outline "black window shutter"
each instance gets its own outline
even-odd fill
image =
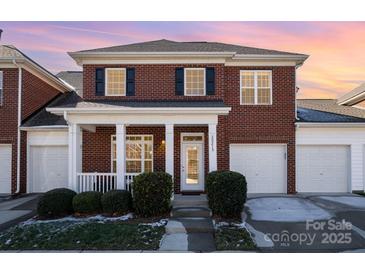
[[[126,73],[126,96],[134,96],[135,94],[135,68],[127,68]]]
[[[175,91],[176,95],[184,95],[184,68],[176,68],[175,75]]]
[[[105,69],[103,68],[98,68],[96,69],[95,82],[95,95],[98,96],[104,96],[105,94]]]
[[[214,68],[206,68],[206,94],[209,95],[214,95],[215,93],[215,72]]]

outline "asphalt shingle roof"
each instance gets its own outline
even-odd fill
[[[310,109],[302,108],[298,108],[297,114],[298,116],[298,122],[324,123],[365,123],[365,119],[346,115],[338,114],[322,111]]]
[[[274,50],[258,48],[215,42],[180,42],[163,39],[161,40],[151,41],[131,44],[100,48],[79,51],[76,53],[94,53],[101,52],[99,53],[112,52],[223,52],[233,52],[237,54],[254,55],[254,54],[265,55],[300,55],[307,56],[302,54]]]
[[[78,94],[82,95],[83,87],[83,72],[81,71],[60,71],[56,76],[61,79],[73,86]]]

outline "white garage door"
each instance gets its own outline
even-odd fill
[[[349,170],[350,151],[349,146],[343,145],[297,145],[297,192],[348,192]]]
[[[248,189],[248,193],[287,193],[286,184],[286,145],[266,144],[245,145],[243,144],[232,144],[230,147],[230,169],[241,173],[246,177]]]
[[[11,149],[11,145],[6,145],[0,144],[0,193],[4,193],[3,194],[12,192],[11,191],[11,158],[12,160],[11,154],[12,150]]]
[[[44,192],[56,188],[64,187],[68,187],[68,150],[67,146],[30,146],[30,170],[31,168],[30,177],[31,181],[30,186],[30,192]]]

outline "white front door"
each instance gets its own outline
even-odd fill
[[[181,152],[181,191],[204,191],[204,159],[203,154],[204,148],[203,135],[199,134],[195,135],[188,134],[190,135],[182,135]]]

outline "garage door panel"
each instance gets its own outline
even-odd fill
[[[285,155],[286,149],[284,145],[252,145],[236,144],[230,146],[230,169],[241,173],[246,176],[248,187],[248,193],[286,193],[286,164]]]
[[[345,145],[334,146],[330,145],[301,145],[297,147],[297,192],[348,192],[350,148]]]
[[[0,144],[0,193],[10,193],[11,191],[11,178],[12,158],[12,150],[11,145],[4,145]]]
[[[31,173],[32,187],[31,192],[44,192],[56,188],[64,187],[68,187],[67,178],[68,180],[68,151],[67,146],[32,146],[30,150],[31,150]]]

